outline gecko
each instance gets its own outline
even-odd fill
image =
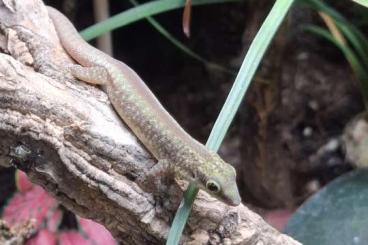
[[[229,205],[236,206],[242,202],[236,183],[236,172],[233,166],[226,162],[216,153],[208,149],[202,144],[189,135],[164,108],[140,77],[126,64],[111,57],[84,41],[72,24],[62,13],[51,7],[47,7],[48,13],[55,27],[57,34],[64,49],[77,63],[67,68],[75,78],[91,84],[100,85],[107,95],[113,107],[120,117],[158,161],[148,172],[146,176],[156,178],[159,174],[172,173],[177,177],[196,184],[201,189],[218,199]]]

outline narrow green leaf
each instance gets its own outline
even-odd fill
[[[252,43],[249,49],[238,74],[236,78],[233,86],[212,130],[206,145],[210,150],[217,151],[237,111],[244,96],[265,52],[276,32],[278,28],[294,1],[292,0],[277,0],[257,34]],[[175,245],[179,243],[181,235],[183,231],[195,198],[199,189],[195,185],[191,183],[184,194],[184,199],[178,209],[168,236],[167,245]]]
[[[184,193],[183,198],[179,206],[170,229],[167,241],[166,240],[166,245],[175,245],[179,244],[181,236],[186,224],[188,218],[192,208],[192,206],[197,195],[199,190],[197,186],[195,184],[191,183],[190,183],[187,189]]]
[[[332,17],[336,22],[339,26],[343,26],[345,28],[340,30],[344,31],[348,30],[347,29],[355,36],[361,47],[361,50],[360,48],[356,49],[362,51],[358,51],[366,54],[368,53],[368,42],[364,35],[353,25],[350,24],[341,14],[325,3],[319,0],[302,0],[300,1],[306,4],[310,7],[318,11],[321,11]]]
[[[333,18],[337,21],[346,22],[346,19],[336,11],[328,5],[323,2],[319,0],[301,0],[301,2],[303,2],[309,6],[315,9],[323,12],[327,14]]]
[[[355,34],[357,33],[355,32],[347,26],[339,22],[336,23],[336,24],[338,28],[339,28],[350,43],[357,53],[358,53],[359,57],[367,68],[368,70],[368,49],[367,51],[363,43],[368,43],[368,40],[361,33],[362,37],[361,38]],[[364,38],[363,39],[363,40],[360,39]]]
[[[101,35],[105,33],[126,25],[145,18],[148,16],[150,16],[165,12],[182,7],[184,4],[184,0],[155,0],[157,1],[152,1],[127,10],[108,19],[91,26],[80,32],[81,36],[88,41]],[[238,1],[236,0],[193,0],[192,5],[199,5],[229,2]]]
[[[294,1],[292,0],[277,0],[251,44],[233,86],[213,128],[208,140],[207,146],[212,150],[217,151],[219,148],[241,102],[243,97],[245,94],[264,54],[276,32],[278,28],[288,11]]]
[[[362,5],[363,6],[368,7],[368,0],[352,0],[355,2]]]

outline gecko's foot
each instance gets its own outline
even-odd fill
[[[161,183],[160,179],[147,177],[145,174],[140,176],[136,179],[136,183],[140,186],[146,191],[150,193],[152,193],[157,192]]]
[[[165,182],[167,182],[168,181],[163,181],[172,175],[170,170],[168,161],[166,160],[159,160],[154,166],[145,173],[138,177],[136,181],[137,181],[138,185],[142,186],[145,189],[150,192],[154,192],[160,190],[162,186],[163,187]]]

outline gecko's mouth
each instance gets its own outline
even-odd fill
[[[232,200],[230,204],[230,205],[235,206],[237,206],[241,204],[241,199],[239,195],[239,198],[235,200]]]
[[[232,198],[224,196],[218,196],[210,193],[211,195],[212,196],[217,199],[228,205],[233,206],[237,206],[241,204],[241,199],[239,195],[238,198]]]
[[[223,198],[223,201],[227,204],[232,206],[236,206],[240,205],[241,201],[241,199],[239,195],[238,197],[234,198]]]
[[[222,197],[223,201],[229,205],[234,206],[238,206],[241,202],[241,198],[238,190],[236,185],[232,188],[227,189],[223,191]]]

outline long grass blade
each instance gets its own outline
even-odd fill
[[[251,44],[232,88],[216,122],[209,137],[207,146],[212,150],[217,151],[220,146],[240,104],[244,95],[247,90],[252,79],[265,52],[276,32],[278,28],[288,11],[294,1],[292,0],[277,0],[274,5]]]
[[[358,37],[356,31],[352,30],[346,25],[344,25],[338,22],[337,25],[338,27],[347,39],[357,53],[359,57],[367,68],[368,70],[368,50],[365,46],[364,43],[368,43],[368,41],[360,31]]]
[[[206,145],[210,150],[217,151],[237,111],[261,60],[278,28],[294,1],[295,0],[277,0],[265,20],[253,41],[248,51],[231,90],[219,115],[212,130]],[[184,198],[176,213],[167,241],[166,245],[177,245],[179,242],[192,206],[194,200],[198,192],[198,189],[192,182],[184,194]]]
[[[368,0],[352,0],[355,2],[362,5],[363,6],[368,7]]]
[[[182,7],[184,4],[184,0],[155,0],[157,1],[152,1],[127,10],[108,19],[91,26],[80,32],[81,36],[88,41],[101,35],[105,33],[126,25],[143,19],[150,16],[165,12]],[[225,3],[232,2],[238,0],[193,0],[192,5],[199,5],[219,3]]]

